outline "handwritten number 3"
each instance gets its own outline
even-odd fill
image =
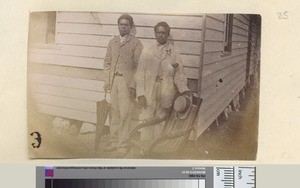
[[[33,143],[31,144],[33,148],[39,148],[41,145],[42,141],[41,134],[38,132],[32,132],[30,135],[34,137],[34,138],[37,142],[38,143]]]

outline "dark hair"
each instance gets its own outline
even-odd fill
[[[157,29],[160,25],[161,26],[164,27],[164,29],[165,27],[169,35],[170,33],[170,26],[165,22],[160,22],[156,24],[154,28],[155,33]]]
[[[125,19],[129,21],[131,28],[134,24],[133,19],[129,14],[125,14],[121,15],[118,19],[118,24],[119,24],[121,19]]]

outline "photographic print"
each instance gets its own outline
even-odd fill
[[[28,142],[29,154],[31,158],[124,158],[157,159],[238,160],[255,160],[257,151],[259,103],[261,19],[260,15],[242,14],[170,14],[83,12],[50,11],[52,12],[30,12],[28,40]]]

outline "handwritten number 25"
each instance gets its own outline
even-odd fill
[[[285,12],[278,12],[277,15],[278,15],[278,19],[288,19],[289,18],[288,13],[288,11],[283,11]]]

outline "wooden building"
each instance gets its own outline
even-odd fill
[[[97,102],[102,100],[104,96],[103,89],[103,62],[108,42],[114,35],[118,35],[117,20],[121,14],[115,13],[75,12],[44,12],[40,13],[32,13],[30,17],[30,25],[28,59],[28,86],[29,96],[33,98],[38,109],[42,113],[88,122],[96,123]],[[141,40],[144,46],[148,45],[155,40],[153,27],[157,22],[166,21],[171,27],[171,34],[170,39],[180,51],[188,79],[189,88],[199,94],[203,100],[196,125],[197,137],[210,126],[246,85],[250,80],[251,75],[255,73],[259,61],[260,39],[260,17],[252,15],[232,14],[169,15],[162,14],[130,14],[134,17],[135,26],[132,33]]]

